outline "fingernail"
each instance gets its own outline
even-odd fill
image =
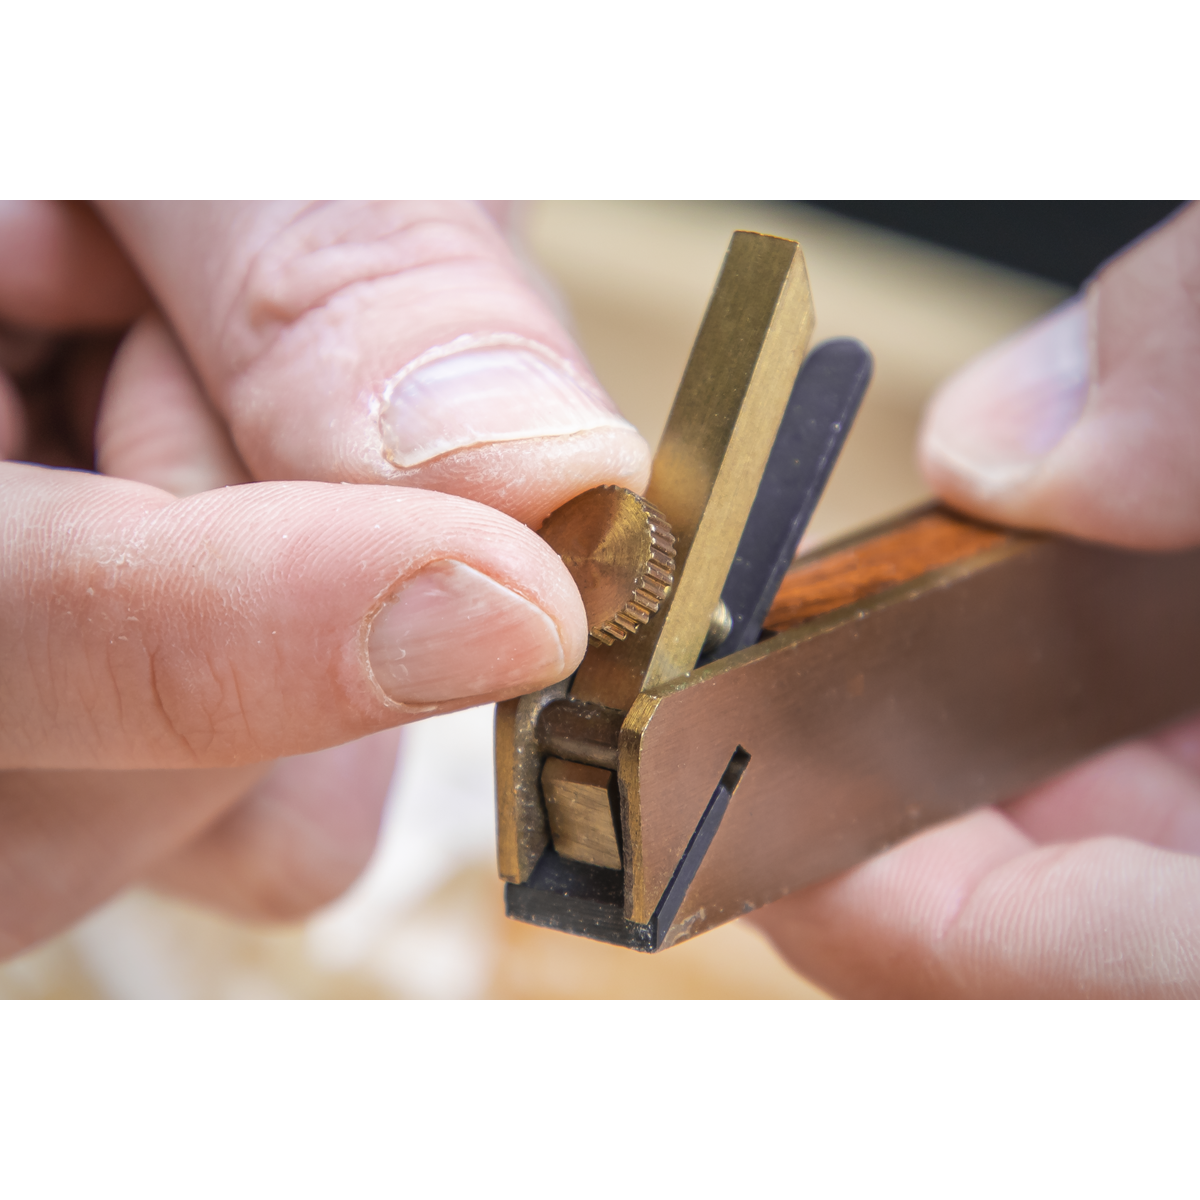
[[[380,404],[380,428],[385,456],[396,466],[406,469],[467,446],[576,433],[606,427],[631,429],[597,385],[552,351],[529,340],[510,335],[468,335],[423,354],[395,377],[384,390]]]
[[[1089,380],[1088,317],[1084,301],[1078,298],[1052,312],[1025,331],[975,361],[945,385],[932,404],[923,437],[923,453],[982,496],[1003,492],[1027,479],[1077,422],[1087,399]]]
[[[375,679],[388,697],[403,704],[418,705],[495,694],[511,695],[545,686],[565,673],[564,651],[555,623],[539,607],[470,566],[448,559],[429,565],[407,581],[375,615],[368,637],[368,656]]]

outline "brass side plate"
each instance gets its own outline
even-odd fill
[[[857,864],[918,830],[975,807],[1005,801],[1109,743],[1145,732],[1200,705],[1200,552],[1160,555],[1129,553],[1055,539],[1011,535],[974,554],[815,618],[636,700],[621,731],[620,776],[626,800],[626,918],[647,921],[729,756],[739,744],[751,756],[734,800],[677,916],[674,940],[699,932]]]

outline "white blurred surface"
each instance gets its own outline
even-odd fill
[[[405,918],[462,869],[495,859],[495,821],[493,799],[493,708],[489,705],[433,718],[405,728],[379,845],[366,872],[344,897],[310,921],[306,936],[315,960],[332,969],[379,970],[383,982],[403,994],[427,997],[482,995],[489,979],[487,940],[468,918],[443,913]]]

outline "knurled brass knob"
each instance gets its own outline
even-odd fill
[[[633,634],[657,611],[673,581],[675,541],[664,515],[638,494],[616,486],[602,486],[580,494],[552,513],[541,526],[540,535],[561,557],[582,595],[591,636],[598,642],[608,646]]]

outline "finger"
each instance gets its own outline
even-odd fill
[[[4,373],[0,371],[0,461],[19,457],[25,441],[25,420],[19,395],[11,382]]]
[[[1200,779],[1155,745],[1143,742],[1121,746],[1095,757],[1004,808],[1010,820],[1038,843],[1077,841],[1092,837],[1118,836],[1177,851],[1200,855]]]
[[[986,809],[919,836],[828,883],[790,896],[762,910],[755,917],[795,968],[840,996],[968,997],[1136,997],[1200,995],[1200,859],[1109,837],[1068,845],[1036,847],[999,813]]]
[[[1173,725],[1152,739],[1153,744],[1183,769],[1195,777],[1200,778],[1200,714],[1194,714]]]
[[[156,292],[215,406],[228,422],[239,453],[255,477],[402,484],[470,497],[534,525],[568,498],[597,484],[616,483],[642,490],[648,477],[649,449],[596,383],[580,353],[528,282],[489,216],[476,204],[407,202],[384,204],[156,204],[107,206],[105,213]]]
[[[91,208],[83,204],[39,201],[0,201],[0,319],[27,329],[62,331],[122,327],[146,307],[148,299],[140,279]]]
[[[95,425],[106,378],[119,344],[117,334],[102,333],[72,336],[60,340],[45,368],[21,382],[27,426],[23,452],[28,460],[50,465],[92,470],[95,464]]]
[[[96,424],[96,461],[99,470],[106,474],[151,485],[179,497],[251,480],[234,449],[223,424],[209,404],[181,350],[159,315],[152,312],[141,317],[126,336],[108,374]]]
[[[254,766],[198,771],[16,771],[0,773],[0,959],[6,958],[66,927],[140,877],[156,862],[177,850],[245,792],[265,768]]]
[[[154,870],[148,879],[157,887],[252,920],[295,920],[336,898],[358,877],[373,852],[395,763],[399,730],[390,730],[353,743],[281,761],[208,830]]]
[[[1200,205],[1193,204],[1107,265],[1081,296],[972,364],[943,388],[932,404],[922,435],[921,462],[930,483],[953,503],[984,518],[1145,549],[1178,549],[1200,543],[1200,408],[1196,401],[1196,380],[1200,375]]]
[[[0,369],[13,379],[18,381],[42,369],[53,356],[58,340],[55,334],[27,330],[0,322]]]
[[[303,483],[245,485],[178,500],[147,486],[87,474],[0,463],[0,679],[0,766],[220,767],[310,752],[433,713],[534,690],[573,671],[585,648],[586,624],[580,597],[559,557],[523,525],[473,502],[420,490]]]

